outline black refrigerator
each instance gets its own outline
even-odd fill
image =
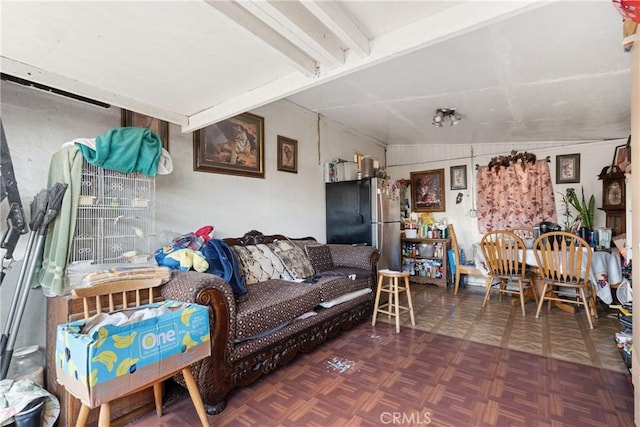
[[[394,181],[375,178],[369,178],[360,180],[326,183],[326,243],[357,244],[374,246],[380,251],[381,257],[378,265],[380,269],[387,268],[400,271],[400,208],[399,193]]]

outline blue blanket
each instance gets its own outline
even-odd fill
[[[85,145],[77,144],[88,163],[107,169],[115,170],[124,173],[139,172],[151,176],[157,176],[158,165],[162,152],[162,143],[159,137],[148,129],[136,127],[122,127],[113,129],[97,137],[95,150]]]

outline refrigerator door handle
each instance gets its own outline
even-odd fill
[[[376,202],[378,206],[378,212],[381,214],[375,227],[378,227],[378,249],[381,253],[384,247],[384,227],[383,229],[385,218],[386,220],[384,209],[384,205],[382,202],[382,193],[379,187],[376,192]]]
[[[378,245],[378,249],[381,253],[382,252],[382,248],[384,248],[384,236],[385,234],[383,228],[383,223],[379,223],[377,224],[378,232],[378,240],[379,238]]]
[[[377,209],[379,214],[378,223],[382,223],[386,222],[385,213],[385,207],[383,204],[383,198],[380,190],[378,187],[377,192]]]

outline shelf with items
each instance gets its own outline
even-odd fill
[[[402,237],[401,242],[402,257],[401,261],[402,271],[408,271],[410,275],[409,281],[420,283],[429,283],[441,286],[447,286],[449,283],[449,278],[447,260],[447,252],[450,247],[450,239],[444,239],[404,238]]]

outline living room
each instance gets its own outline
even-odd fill
[[[611,163],[616,147],[626,143],[624,135],[592,141],[542,141],[520,142],[440,143],[425,145],[387,145],[350,127],[284,100],[249,110],[265,120],[264,150],[265,179],[194,171],[193,135],[172,122],[169,126],[169,149],[173,163],[173,174],[157,177],[156,212],[156,234],[160,237],[166,232],[188,232],[206,224],[215,225],[215,237],[240,236],[253,228],[268,234],[279,233],[294,237],[313,236],[322,241],[325,235],[324,163],[338,158],[351,160],[355,154],[372,156],[392,179],[405,179],[414,171],[445,169],[446,179],[446,212],[436,214],[436,218],[445,218],[456,227],[461,245],[467,252],[480,237],[476,220],[468,214],[475,206],[473,177],[476,165],[486,165],[493,156],[507,154],[512,150],[534,152],[541,160],[549,155],[551,176],[555,177],[557,155],[580,154],[581,178],[579,183],[554,185],[555,193],[561,193],[569,187],[584,188],[585,194],[593,194],[598,202],[602,197],[601,183],[597,178],[598,172]],[[114,107],[106,109],[2,80],[0,88],[2,95],[2,119],[23,200],[28,201],[47,183],[48,165],[52,154],[65,142],[82,137],[92,138],[121,125],[121,109]],[[44,296],[32,291],[26,317],[21,327],[23,332],[18,339],[17,346],[36,343],[44,347]],[[281,135],[298,140],[297,174],[277,171],[277,138]],[[449,167],[466,165],[468,177],[467,190],[449,191]],[[1,293],[3,319],[13,289],[3,285]],[[604,212],[596,210],[595,224],[604,224]],[[430,126],[432,110],[425,113],[425,126]],[[456,199],[459,192],[464,195],[458,204]],[[560,201],[556,198],[556,209],[560,212]],[[3,205],[2,216],[7,216]],[[13,281],[8,275],[7,284]]]

